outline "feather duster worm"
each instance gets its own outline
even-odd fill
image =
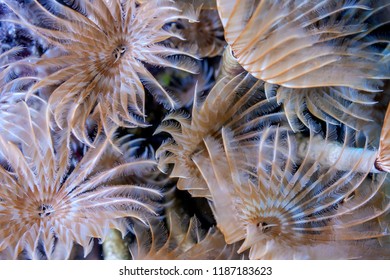
[[[172,69],[167,69],[159,75],[157,75],[157,79],[161,80],[164,87],[176,97],[179,101],[183,108],[188,108],[192,106],[193,100],[195,95],[204,93],[205,92],[209,92],[212,87],[215,83],[214,76],[215,70],[213,66],[206,60],[198,61],[200,70],[199,74],[195,75],[186,73]]]
[[[21,130],[22,128],[15,129],[14,121],[14,117],[17,117],[18,113],[11,109],[14,105],[14,104],[24,99],[26,95],[26,90],[33,84],[34,78],[31,77],[31,73],[35,72],[31,68],[26,66],[26,61],[30,58],[22,58],[24,48],[20,47],[14,47],[0,54],[0,132],[7,140],[11,140],[19,143],[20,137],[16,131],[17,130]]]
[[[185,0],[176,0],[178,1],[174,1],[179,4],[186,5],[187,3],[191,3],[192,6],[196,9],[202,8],[207,9],[216,9],[216,0],[189,0],[191,1]],[[144,3],[149,1],[151,0],[137,0],[138,3]]]
[[[213,199],[211,205],[218,225],[228,243],[245,240],[238,252],[250,249],[249,259],[336,259],[359,258],[388,258],[390,250],[389,235],[389,220],[390,200],[386,190],[389,184],[384,173],[375,175],[357,171],[365,159],[364,153],[367,149],[363,149],[360,160],[354,162],[354,168],[345,171],[337,169],[337,164],[333,166],[322,166],[322,159],[329,152],[324,144],[321,151],[316,145],[315,152],[310,145],[307,149],[307,156],[303,158],[298,157],[294,137],[287,129],[270,127],[263,130],[261,137],[253,142],[237,141],[235,135],[224,128],[221,142],[210,137],[204,140],[210,159],[208,165],[194,158],[208,186]],[[344,143],[344,149],[351,144],[351,134],[347,130]],[[333,141],[334,133],[330,130],[323,142]],[[345,156],[342,149],[336,156],[339,160]],[[309,155],[314,152],[319,155],[314,159]],[[254,162],[253,156],[258,157]]]
[[[194,20],[193,15],[182,13],[172,1],[149,1],[137,5],[135,0],[125,1],[116,0],[76,1],[72,9],[53,0],[45,1],[44,5],[37,0],[33,0],[34,18],[28,18],[13,0],[4,0],[18,17],[9,16],[1,20],[24,25],[58,49],[52,57],[43,57],[33,62],[36,67],[51,70],[51,74],[39,79],[28,94],[32,94],[37,90],[49,87],[54,87],[48,102],[56,123],[60,128],[68,125],[79,140],[90,144],[85,125],[86,119],[93,111],[97,103],[101,105],[101,122],[105,124],[110,121],[121,126],[133,127],[146,124],[142,119],[145,115],[145,86],[159,101],[163,102],[170,108],[175,107],[176,102],[163,88],[147,69],[145,64],[179,69],[196,73],[195,65],[191,59],[177,56],[191,54],[170,48],[160,43],[169,37],[181,37],[162,28],[165,24],[179,19]]]
[[[178,21],[175,25],[171,26],[170,30],[180,32],[183,37],[186,41],[179,40],[175,38],[171,40],[174,46],[175,46],[179,49],[184,50],[188,49],[191,50],[195,47],[197,50],[196,52],[199,57],[213,57],[219,55],[221,55],[226,44],[225,40],[223,38],[223,28],[217,10],[201,9],[198,12],[197,21],[192,23],[188,21],[182,20]]]
[[[155,133],[166,132],[170,134],[173,138],[162,144],[156,153],[160,170],[167,171],[168,165],[173,164],[173,169],[169,177],[179,178],[177,187],[182,190],[188,190],[193,196],[210,197],[210,193],[207,186],[193,161],[194,156],[207,154],[203,141],[206,137],[211,136],[218,137],[223,126],[227,127],[239,134],[245,131],[252,131],[255,138],[257,128],[266,124],[275,123],[284,120],[284,114],[278,110],[275,98],[266,100],[262,90],[263,82],[259,81],[250,75],[242,73],[229,81],[225,78],[220,80],[213,88],[204,101],[198,96],[195,97],[191,118],[186,114],[175,112],[167,116]]]
[[[101,134],[92,142],[96,148],[88,150],[79,162],[74,166],[69,162],[68,141],[61,138],[61,132],[55,135],[51,134],[48,121],[49,112],[46,106],[42,106],[42,111],[27,107],[23,101],[12,107],[20,118],[14,118],[15,129],[23,127],[20,131],[20,139],[24,140],[18,146],[0,137],[0,156],[7,164],[0,166],[0,251],[5,249],[16,258],[21,252],[28,258],[64,259],[68,257],[74,242],[83,246],[86,256],[93,246],[92,238],[104,240],[109,228],[117,228],[124,235],[128,229],[128,225],[123,218],[131,217],[145,221],[147,216],[156,214],[158,207],[157,202],[161,197],[160,191],[149,187],[121,183],[119,176],[135,174],[140,174],[155,167],[155,161],[141,158],[127,162],[119,153],[109,167],[101,164],[107,153],[113,153],[109,140]]]
[[[224,51],[222,57],[222,61],[218,70],[217,71],[218,75],[217,76],[217,81],[224,78],[231,79],[238,75],[239,74],[245,72],[245,71],[242,67],[237,61],[232,52],[231,46],[227,46]]]
[[[7,119],[1,116],[13,102],[24,97],[24,94],[20,95],[16,93],[9,94],[9,90],[7,89],[7,85],[12,78],[12,71],[9,66],[12,60],[12,57],[17,56],[18,52],[20,52],[21,48],[14,48],[0,54],[0,115],[2,118],[2,121],[0,123],[0,131],[7,131]]]
[[[233,50],[235,56],[244,69],[256,77],[270,84],[271,93],[276,94],[279,102],[283,102],[290,122],[294,130],[299,130],[303,125],[313,127],[314,123],[309,124],[313,116],[324,121],[342,123],[354,128],[359,128],[370,120],[367,108],[372,104],[373,98],[365,96],[357,90],[379,93],[382,83],[381,79],[390,77],[390,72],[383,59],[386,54],[377,45],[390,43],[389,38],[376,36],[374,31],[388,22],[387,17],[381,18],[377,15],[385,13],[389,1],[332,1],[328,0],[302,1],[289,0],[285,1],[264,0],[260,1],[228,1],[218,0],[218,8],[225,31],[225,38]],[[276,91],[274,84],[281,86]],[[312,113],[311,118],[306,112]],[[375,18],[380,18],[378,23]]]
[[[27,88],[31,86],[35,78],[30,75],[34,72],[32,68],[27,66],[29,57],[23,58],[24,54],[23,55],[24,47],[14,47],[0,54],[0,103],[3,108],[13,103],[21,100],[25,98]]]
[[[227,245],[224,240],[223,236],[216,228],[212,228],[206,233],[201,231],[199,221],[194,217],[189,220],[185,218],[185,225],[188,221],[187,229],[184,232],[183,236],[173,236],[165,227],[163,222],[156,221],[151,221],[149,235],[145,231],[145,226],[140,224],[135,226],[135,231],[136,241],[130,245],[130,251],[134,260],[149,260],[153,259],[158,260],[211,260],[218,260],[239,259],[243,257],[235,252],[238,248],[237,244]],[[183,223],[178,217],[174,219],[170,216],[170,224],[175,223]]]
[[[378,155],[375,161],[375,167],[379,170],[383,171],[390,172],[390,106],[388,106],[384,120],[380,137],[380,143],[379,148]]]
[[[324,87],[316,88],[296,89],[284,87],[280,87],[276,85],[266,84],[267,96],[276,96],[278,103],[283,103],[283,107],[291,128],[295,131],[299,131],[306,127],[315,130],[319,132],[321,129],[319,120],[321,120],[336,125],[344,124],[356,130],[363,130],[372,124],[375,107],[373,106],[376,102],[373,95],[368,95],[351,88],[345,87]]]

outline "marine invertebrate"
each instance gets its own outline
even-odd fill
[[[376,41],[366,41],[366,36],[374,29],[382,24],[381,22],[372,25],[367,28],[367,19],[386,7],[388,3],[379,0],[375,5],[366,1],[331,1],[327,0],[307,1],[271,1],[267,0],[258,2],[252,1],[243,4],[238,1],[230,2],[218,1],[218,8],[225,30],[226,41],[232,46],[235,55],[242,66],[259,79],[287,87],[298,88],[305,88],[327,86],[346,86],[358,89],[375,92],[381,83],[377,78],[383,76],[383,68],[376,61],[384,56],[379,49],[371,48]],[[262,27],[256,32],[258,26]]]
[[[27,54],[23,54],[24,48],[17,46],[19,47],[14,47],[0,54],[0,101],[2,105],[9,104],[19,101],[23,99],[26,93],[26,89],[31,85],[34,79],[30,76],[34,69],[27,67],[26,63],[29,58],[22,58]]]
[[[310,112],[314,117],[324,121],[346,124],[354,128],[361,128],[361,123],[371,119],[367,109],[373,102],[373,97],[366,97],[367,93],[359,93],[358,90],[373,93],[381,91],[382,79],[390,78],[390,73],[383,59],[386,54],[379,45],[390,43],[388,36],[375,34],[375,30],[387,23],[387,19],[380,17],[389,5],[387,1],[332,1],[328,0],[302,1],[289,0],[285,1],[273,1],[269,0],[259,1],[217,1],[218,8],[225,31],[225,38],[233,50],[234,55],[243,68],[259,79],[269,83],[268,87],[277,97],[279,102],[283,102],[293,129],[298,131],[302,125],[309,127],[307,113]],[[359,104],[355,108],[351,105]],[[309,125],[313,128],[313,122]],[[297,124],[296,120],[302,122]],[[278,85],[276,90],[274,85]]]
[[[8,140],[12,140],[16,141],[20,140],[20,136],[17,131],[22,129],[15,129],[15,126],[13,122],[13,118],[18,115],[18,112],[12,109],[15,104],[16,103],[24,100],[26,93],[26,89],[32,85],[33,81],[31,77],[32,69],[26,67],[25,62],[27,58],[23,59],[24,53],[23,55],[24,47],[14,47],[0,54],[0,133]]]
[[[5,110],[8,106],[8,104],[11,104],[15,98],[18,99],[17,94],[13,94],[10,96],[6,93],[8,92],[6,88],[7,84],[11,77],[9,77],[13,75],[8,72],[10,72],[8,68],[10,62],[10,56],[15,56],[20,50],[20,48],[14,48],[16,49],[11,49],[1,54],[0,55],[0,109],[0,113]],[[3,125],[2,122],[1,125]]]
[[[154,259],[159,260],[165,259],[166,260],[217,260],[238,259],[243,257],[236,253],[238,246],[237,244],[231,245],[227,245],[224,240],[223,235],[215,228],[210,228],[207,233],[201,231],[199,221],[194,217],[180,222],[180,219],[169,216],[168,219],[170,225],[175,224],[181,224],[187,228],[182,236],[173,236],[171,232],[166,229],[162,221],[155,220],[150,222],[150,233],[146,234],[144,225],[139,225],[135,227],[135,231],[136,241],[130,245],[130,250],[133,259],[140,260]],[[183,225],[188,223],[188,226]]]
[[[129,258],[128,243],[134,259],[231,259],[249,255],[250,259],[299,258],[390,258],[389,217],[389,182],[383,170],[387,170],[387,123],[379,140],[379,131],[388,99],[381,93],[382,80],[389,77],[389,42],[387,30],[389,2],[385,0],[243,1],[217,1],[228,42],[223,41],[220,22],[215,20],[215,0],[78,0],[74,1],[36,0],[0,0],[0,35],[4,34],[6,26],[16,26],[32,35],[27,44],[44,47],[36,52],[18,47],[0,56],[0,258],[81,258],[90,251],[94,237],[106,242],[106,247],[94,246],[88,258],[109,258],[109,253],[118,258]],[[200,47],[205,34],[211,35],[211,49]],[[192,51],[198,46],[203,59],[194,63]],[[222,61],[219,56],[220,47],[227,42]],[[1,51],[20,43],[12,41],[10,45],[1,45]],[[155,154],[163,174],[156,169]],[[29,52],[40,55],[23,59]],[[189,35],[184,33],[198,27]]]
[[[23,101],[13,107],[20,117],[13,119],[15,127],[23,127],[19,134],[24,141],[18,146],[0,136],[0,156],[7,163],[0,166],[0,250],[9,249],[15,259],[22,252],[29,258],[63,259],[68,257],[74,242],[83,246],[86,256],[92,247],[94,237],[104,240],[109,228],[115,228],[125,234],[129,226],[123,218],[131,217],[145,222],[147,215],[155,215],[158,207],[157,200],[161,198],[160,190],[127,183],[123,184],[119,176],[137,174],[151,169],[156,165],[152,159],[125,159],[119,154],[106,165],[101,164],[107,152],[114,153],[107,138],[102,134],[93,141],[95,148],[89,149],[79,162],[74,167],[69,160],[68,140],[59,138],[64,137],[65,133],[51,134],[48,119],[49,112],[47,106],[42,106],[43,111],[28,107]]]
[[[197,22],[191,22],[183,20],[178,21],[174,25],[170,27],[170,30],[178,32],[179,30],[185,41],[174,38],[171,40],[174,46],[175,46],[179,49],[184,50],[188,49],[190,50],[195,48],[199,57],[213,57],[219,55],[221,55],[226,43],[223,37],[223,27],[216,10],[212,9],[204,9],[200,8],[198,11]]]
[[[263,82],[257,80],[249,74],[242,73],[238,75],[231,80],[225,79],[220,80],[213,88],[203,102],[200,96],[195,96],[191,117],[179,112],[175,112],[167,116],[155,133],[166,132],[170,134],[172,138],[161,145],[156,154],[160,169],[166,172],[169,165],[173,164],[173,169],[169,177],[179,177],[177,187],[182,190],[187,190],[194,196],[210,197],[209,191],[192,158],[197,155],[207,153],[202,141],[207,137],[220,135],[221,128],[225,126],[239,134],[245,131],[253,131],[252,137],[256,137],[256,130],[265,124],[280,122],[284,121],[284,114],[278,110],[275,98],[265,99],[263,88]]]
[[[90,143],[85,124],[88,117],[100,103],[101,117],[99,121],[106,127],[112,122],[117,125],[131,127],[145,124],[145,87],[161,102],[172,108],[176,105],[175,101],[163,88],[149,71],[145,64],[164,67],[170,67],[196,73],[195,65],[188,59],[178,58],[178,55],[192,55],[172,48],[160,43],[169,37],[181,37],[162,28],[165,24],[179,19],[194,20],[190,15],[178,9],[172,1],[148,1],[138,5],[135,0],[125,1],[116,0],[112,1],[97,0],[93,1],[76,1],[71,8],[56,1],[51,0],[44,3],[34,0],[35,18],[28,18],[13,0],[4,0],[5,4],[9,6],[18,17],[9,16],[1,20],[17,23],[27,27],[39,36],[47,40],[56,50],[53,56],[42,57],[33,62],[37,68],[47,69],[50,74],[37,80],[36,84],[29,91],[30,95],[38,90],[54,86],[48,102],[56,123],[60,128],[67,127],[83,142]]]
[[[379,170],[389,172],[390,170],[390,137],[390,107],[388,106],[384,120],[380,137],[380,141],[377,158],[376,157],[375,163],[375,167]]]
[[[276,96],[279,103],[283,103],[283,107],[291,128],[295,131],[301,131],[306,127],[317,131],[321,131],[320,125],[322,120],[336,125],[344,124],[356,130],[362,130],[373,121],[375,99],[373,95],[368,95],[364,93],[348,87],[328,87],[310,88],[296,89],[284,87],[280,87],[276,85],[268,85],[268,96]]]
[[[367,147],[362,151],[360,160],[354,162],[353,168],[346,170],[337,169],[337,164],[330,166],[322,166],[322,158],[329,152],[325,144],[315,159],[311,158],[312,148],[308,147],[306,157],[300,158],[296,153],[294,136],[287,129],[270,127],[263,130],[261,138],[257,139],[253,145],[246,145],[243,153],[240,141],[234,141],[234,134],[227,130],[222,131],[222,142],[209,137],[204,140],[210,159],[209,165],[194,159],[207,183],[212,196],[212,207],[218,226],[229,243],[245,240],[238,252],[250,249],[249,259],[286,259],[295,258],[304,259],[388,258],[389,250],[389,224],[380,222],[389,218],[390,202],[386,189],[388,185],[385,174],[368,175],[368,170],[358,171],[360,165],[365,164],[364,154]],[[257,161],[237,161],[243,155],[247,156],[257,154]],[[351,145],[351,132],[347,130],[344,140],[344,147]],[[323,142],[332,141],[334,134],[330,128]],[[335,157],[340,159],[345,156],[342,149]]]
[[[202,60],[204,61],[199,61],[199,65],[200,73],[196,75],[190,74],[172,69],[167,69],[157,77],[162,83],[165,88],[174,95],[176,99],[178,99],[183,108],[191,108],[194,98],[198,94],[204,94],[205,92],[209,92],[212,87],[215,83],[214,78],[215,69],[211,66],[209,64],[207,60]],[[194,94],[196,90],[197,94]]]

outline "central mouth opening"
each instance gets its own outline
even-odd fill
[[[54,210],[52,206],[47,204],[42,204],[42,205],[38,207],[38,214],[40,218],[42,218],[46,217],[50,215],[54,212]]]
[[[257,219],[256,223],[255,223],[257,228],[263,233],[266,234],[270,234],[272,231],[272,234],[280,232],[280,219],[276,217],[265,217]]]
[[[115,62],[119,60],[126,52],[127,51],[127,47],[124,45],[120,45],[118,46],[114,49],[114,50],[112,54],[115,60]]]

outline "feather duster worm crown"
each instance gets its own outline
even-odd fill
[[[157,202],[161,197],[160,191],[153,188],[121,183],[116,176],[139,174],[155,167],[155,161],[146,159],[127,161],[118,154],[108,167],[101,164],[107,154],[114,153],[106,137],[102,135],[96,138],[93,143],[96,148],[90,149],[74,167],[69,160],[68,141],[64,139],[53,140],[48,121],[48,109],[44,105],[41,111],[28,107],[22,102],[13,107],[14,113],[8,116],[13,119],[15,127],[21,126],[25,129],[20,132],[20,139],[25,139],[17,146],[0,136],[0,155],[8,164],[0,166],[0,250],[11,250],[15,259],[22,251],[30,258],[38,258],[61,259],[68,258],[74,242],[84,246],[86,256],[93,246],[92,237],[104,239],[109,228],[118,228],[124,235],[128,230],[128,224],[121,218],[132,217],[144,221],[148,215],[155,215],[158,208]]]
[[[54,115],[55,122],[60,127],[69,127],[82,142],[90,143],[85,127],[86,119],[94,110],[96,103],[101,105],[101,122],[107,126],[111,121],[118,125],[132,127],[145,124],[142,119],[145,115],[145,87],[170,108],[176,107],[176,102],[163,88],[146,67],[144,63],[157,66],[171,67],[191,72],[196,71],[196,66],[192,61],[176,56],[191,54],[171,48],[159,43],[173,36],[180,37],[179,35],[166,31],[162,27],[167,23],[178,19],[195,20],[191,14],[185,14],[171,1],[149,1],[137,5],[135,0],[125,1],[116,0],[110,1],[99,0],[89,1],[77,1],[74,10],[53,0],[45,1],[44,5],[34,0],[32,8],[36,16],[31,18],[11,0],[4,0],[5,4],[19,17],[9,16],[1,20],[21,24],[46,40],[56,48],[52,53],[32,62],[38,68],[45,69],[49,74],[39,79],[31,89],[29,95],[40,89],[52,88],[49,100],[49,106]],[[37,23],[34,19],[40,19]]]
[[[0,0],[0,225],[0,258],[66,259],[82,258],[82,250],[90,258],[115,257],[141,259],[227,259],[231,258],[274,259],[390,258],[389,215],[389,182],[384,171],[388,170],[387,115],[379,139],[379,128],[389,97],[380,91],[390,77],[389,0],[351,0],[274,0],[190,0]],[[99,248],[94,238],[106,244]],[[27,45],[20,37],[29,37]],[[223,58],[219,56],[225,44]]]
[[[382,46],[390,43],[389,36],[379,29],[389,22],[383,15],[388,13],[388,1],[368,1],[364,0],[346,1],[317,0],[313,1],[297,1],[293,0],[279,1],[268,0],[256,1],[228,1],[218,0],[218,8],[224,28],[226,41],[231,46],[235,56],[242,67],[257,78],[269,83],[266,87],[267,95],[276,95],[278,102],[282,102],[292,129],[298,131],[306,127],[312,129],[321,130],[315,120],[320,120],[337,124],[345,124],[360,131],[371,119],[372,111],[371,107],[374,103],[375,92],[381,92],[382,79],[390,79],[389,64],[385,61],[389,51]]]
[[[18,46],[10,49],[1,54],[0,55],[0,105],[3,111],[14,103],[21,100],[25,98],[26,90],[31,86],[34,81],[36,77],[31,74],[35,73],[33,66],[28,63],[30,57],[23,58],[24,54],[23,55],[24,48]]]
[[[254,132],[252,137],[256,137],[257,130],[265,124],[283,122],[284,118],[284,114],[278,110],[278,106],[274,97],[266,100],[263,89],[263,82],[259,81],[249,74],[242,73],[238,75],[231,80],[225,79],[220,80],[214,87],[205,99],[201,101],[199,96],[195,97],[192,113],[191,117],[176,112],[167,116],[156,132],[168,132],[172,137],[172,139],[163,144],[158,150],[156,154],[161,169],[165,171],[170,163],[174,165],[173,169],[169,176],[179,178],[178,185],[179,189],[187,190],[194,196],[210,197],[208,189],[192,159],[195,155],[207,153],[203,144],[203,139],[209,136],[219,137],[222,126],[228,127],[233,130],[238,134],[250,131]]]
[[[380,143],[377,157],[375,161],[375,167],[379,170],[383,171],[390,172],[390,107],[388,106],[386,114],[384,120],[380,137]]]
[[[267,82],[293,88],[303,88],[327,86],[346,86],[367,91],[377,91],[383,77],[388,77],[385,65],[377,63],[382,59],[384,54],[378,49],[373,47],[381,38],[377,40],[370,40],[370,33],[384,23],[382,22],[369,23],[369,19],[381,12],[386,10],[388,3],[384,1],[369,1],[365,0],[345,1],[318,0],[312,1],[298,1],[294,0],[278,1],[269,0],[257,1],[228,1],[218,0],[218,8],[225,31],[225,39],[232,47],[235,55],[242,66],[256,77]]]
[[[209,165],[194,159],[209,187],[212,197],[212,207],[218,226],[224,235],[228,243],[245,240],[239,251],[250,249],[249,259],[284,259],[297,258],[301,259],[360,258],[388,258],[389,250],[389,227],[385,220],[389,218],[390,202],[386,189],[388,185],[385,174],[372,175],[358,170],[360,165],[365,164],[367,148],[362,148],[360,160],[353,162],[353,169],[341,170],[337,164],[330,166],[322,165],[322,159],[329,152],[324,145],[322,150],[314,151],[310,144],[303,155],[298,154],[294,137],[286,129],[270,127],[262,131],[262,137],[251,145],[246,143],[244,152],[240,141],[235,140],[234,134],[224,128],[222,135],[222,142],[209,137],[205,141],[210,160]],[[346,132],[343,150],[336,155],[336,162],[347,156],[346,149],[351,143],[350,132]],[[331,141],[335,136],[330,133],[322,140],[324,144]],[[319,156],[313,159],[310,155],[314,152]],[[375,157],[375,153],[370,153],[371,157]],[[256,159],[250,156],[257,154]]]
[[[189,260],[203,260],[201,259],[216,260],[239,259],[243,257],[236,253],[238,248],[237,244],[227,245],[224,240],[223,235],[215,228],[211,228],[206,234],[201,230],[199,221],[194,217],[190,219],[182,219],[178,217],[174,218],[170,214],[167,221],[170,225],[169,232],[161,220],[150,220],[149,229],[149,233],[146,232],[145,225],[141,224],[136,225],[134,231],[135,231],[136,241],[130,245],[130,249],[133,259],[141,260],[154,259],[163,259],[170,260],[174,259]],[[180,227],[180,224],[188,224],[182,235],[178,234],[174,236],[171,232],[174,232],[173,227]]]
[[[182,35],[186,40],[185,41],[174,38],[171,39],[173,45],[182,50],[196,48],[196,53],[201,57],[214,57],[218,55],[221,55],[226,43],[223,37],[223,28],[217,12],[216,10],[206,9],[199,8],[197,13],[198,15],[198,20],[194,23],[187,21],[181,20],[171,27],[171,30],[180,30]]]

